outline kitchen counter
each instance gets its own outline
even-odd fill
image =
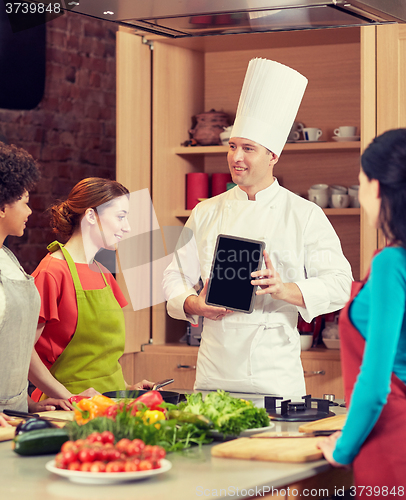
[[[128,500],[141,499],[190,500],[194,498],[216,498],[220,497],[247,498],[257,495],[262,498],[271,495],[272,489],[290,486],[290,490],[305,488],[312,489],[311,499],[327,497],[326,491],[320,491],[330,485],[330,494],[345,486],[346,490],[351,483],[351,472],[331,468],[325,460],[300,464],[254,461],[211,457],[210,450],[218,442],[198,448],[194,448],[178,453],[170,453],[167,458],[172,462],[172,470],[148,479],[115,485],[83,485],[73,483],[46,470],[45,465],[53,456],[20,457],[11,450],[11,441],[0,443],[0,468],[2,477],[0,483],[0,499],[21,498],[28,500],[75,500],[85,498],[91,500]],[[282,431],[296,431],[301,423],[276,422],[276,426],[271,430]],[[334,407],[333,411],[337,414],[345,412],[342,408]]]

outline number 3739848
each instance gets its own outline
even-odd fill
[[[62,13],[62,7],[60,3],[56,2],[42,3],[38,2],[6,2],[6,14],[34,14],[49,13],[53,13],[57,14]]]
[[[349,492],[351,496],[357,496],[358,498],[373,497],[387,497],[391,498],[398,497],[405,497],[405,487],[401,486],[397,487],[379,486],[351,486]]]

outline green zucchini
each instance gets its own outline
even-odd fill
[[[59,452],[63,443],[69,440],[69,436],[66,430],[62,428],[45,428],[24,433],[17,435],[14,439],[14,451],[21,455],[39,455],[55,453]]]

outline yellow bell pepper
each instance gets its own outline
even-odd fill
[[[78,402],[74,404],[74,417],[76,422],[80,425],[86,424],[90,420],[96,417],[97,413],[97,406],[89,399],[83,399]]]
[[[110,398],[100,394],[94,396],[89,400],[96,405],[97,411],[96,409],[97,415],[98,416],[103,416],[106,412],[108,408],[116,404],[115,403],[111,398]]]
[[[160,423],[155,423],[161,420],[165,420],[165,416],[163,412],[162,411],[154,410],[147,410],[143,412],[141,411],[136,412],[136,416],[140,416],[146,425],[150,425],[154,424],[157,429],[161,428],[160,427]]]

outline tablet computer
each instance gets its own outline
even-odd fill
[[[265,243],[260,241],[226,235],[218,235],[209,280],[206,298],[206,304],[225,308],[246,313],[251,313],[254,307],[254,303],[256,286],[251,284],[251,273],[261,268]]]

